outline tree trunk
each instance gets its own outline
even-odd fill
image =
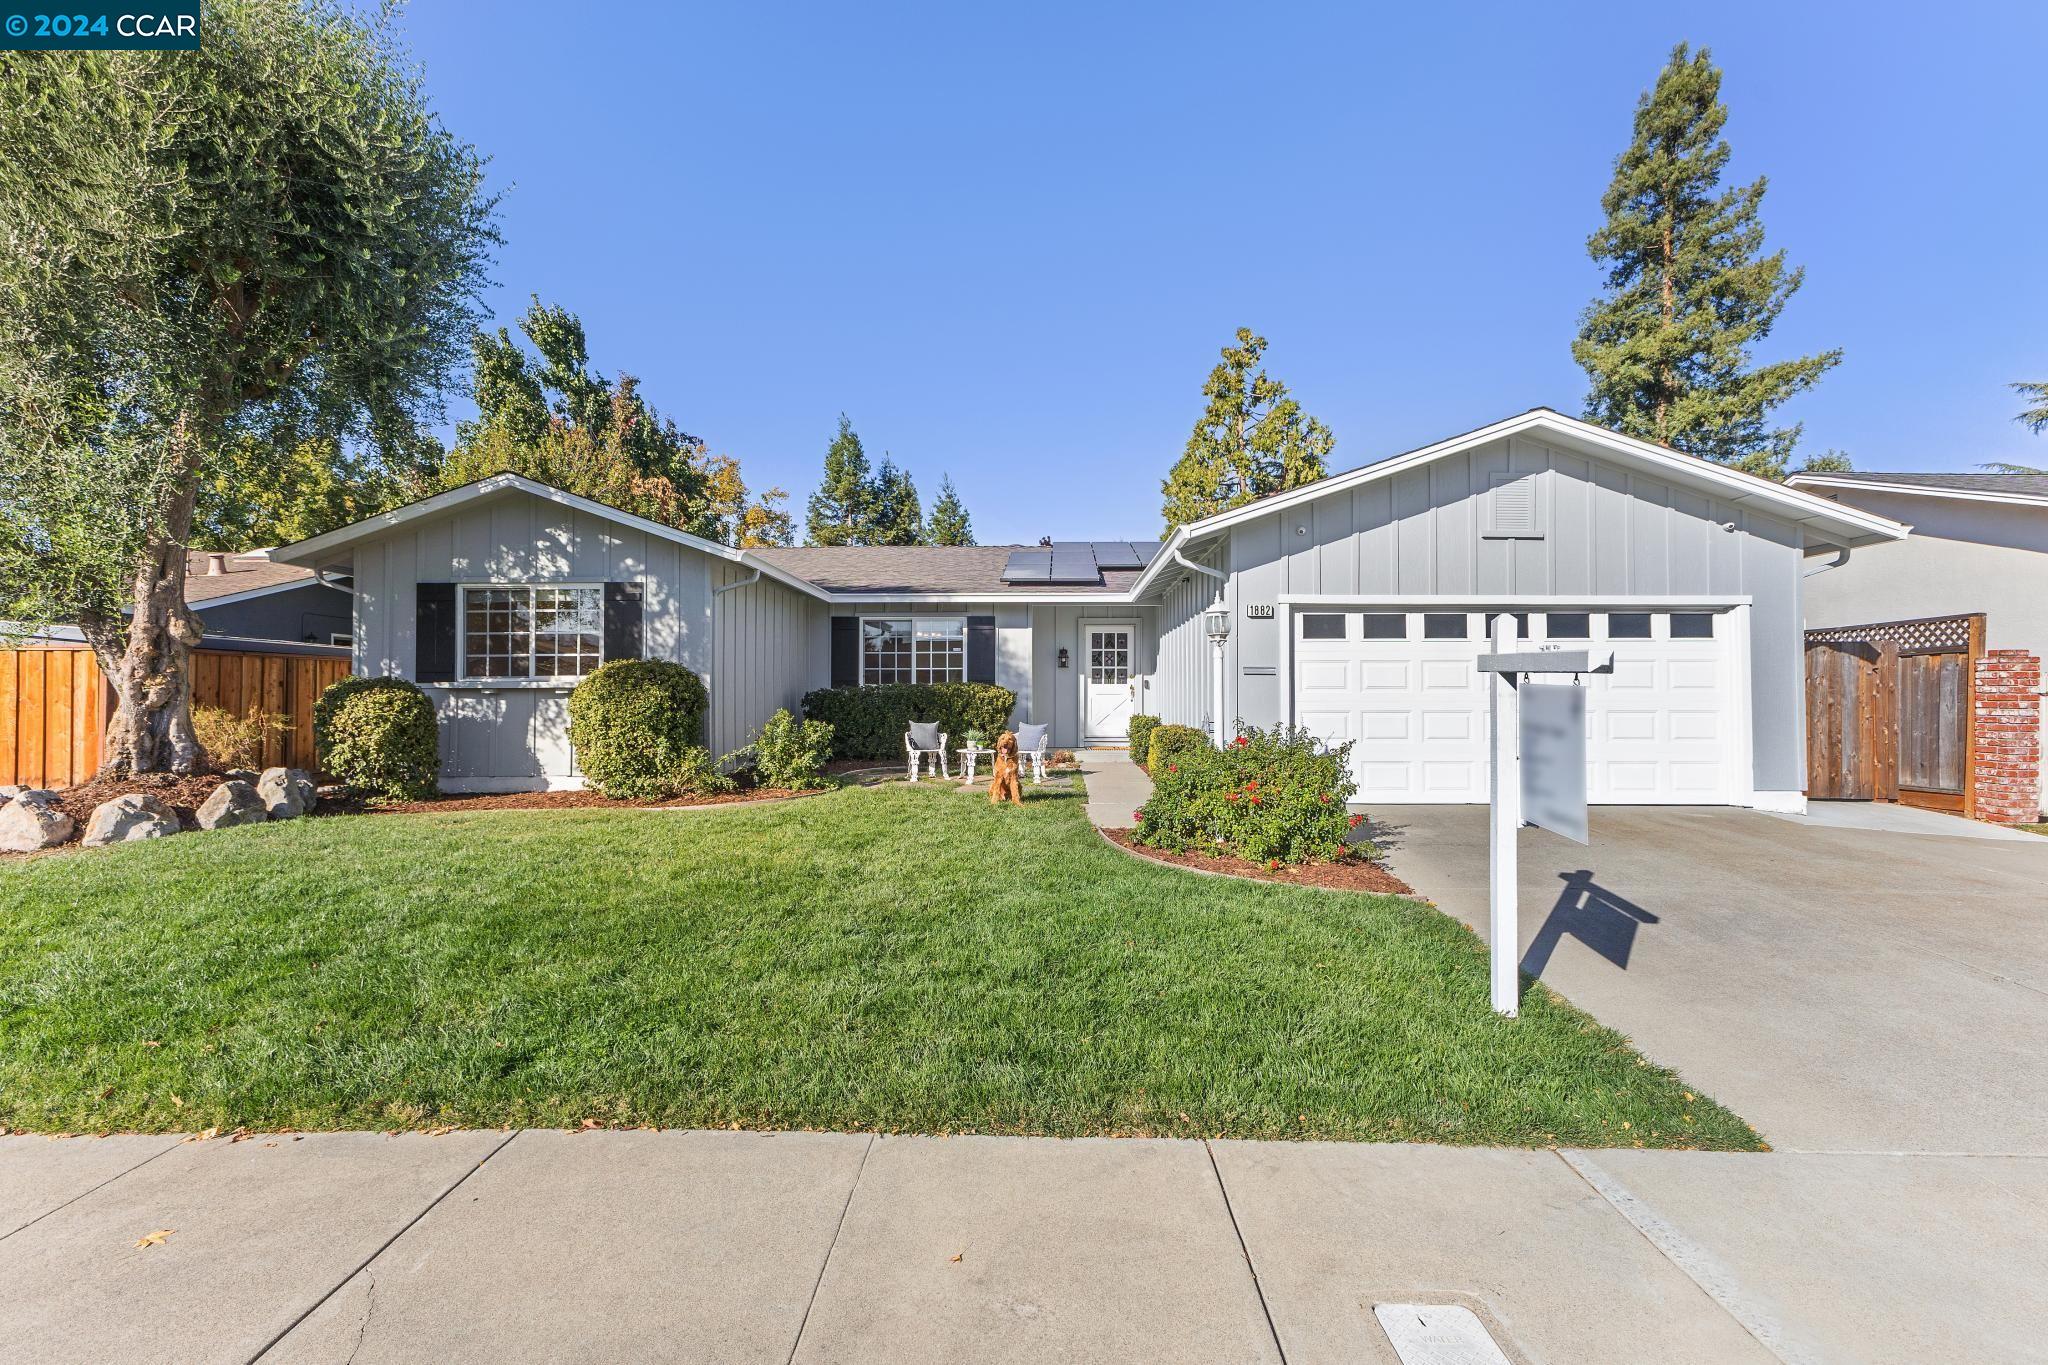
[[[186,550],[193,514],[202,444],[189,417],[178,420],[168,438],[180,446],[172,477],[160,504],[156,528],[132,579],[131,610],[124,634],[119,622],[85,623],[103,670],[116,695],[116,709],[104,738],[102,774],[117,775],[164,771],[189,774],[203,759],[192,724],[190,650],[200,642],[203,625],[185,604]]]

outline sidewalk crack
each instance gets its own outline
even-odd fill
[[[852,1202],[864,1175],[866,1164],[877,1138],[870,1133],[860,1161],[835,1225],[833,1234],[810,1294],[786,1363],[792,1365],[796,1358],[831,1260],[842,1232]]]
[[[1271,1312],[1256,1265],[1242,1231],[1211,1143],[1208,1139],[1203,1139],[1202,1144],[1206,1153],[1235,1236],[1249,1273],[1271,1338],[1282,1365],[1286,1365],[1287,1356]]]

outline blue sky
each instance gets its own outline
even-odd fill
[[[1766,226],[1807,274],[1764,358],[1841,345],[1845,363],[1786,412],[1806,424],[1805,449],[1841,448],[1865,469],[1963,469],[1994,458],[2048,465],[2048,441],[2016,425],[2011,380],[2048,379],[2048,179],[2042,171],[2048,7],[1855,5],[1577,6],[492,4],[416,0],[401,23],[446,122],[492,156],[506,238],[491,304],[509,322],[534,292],[583,316],[599,369],[640,374],[654,403],[802,505],[842,409],[877,458],[887,450],[930,492],[950,472],[985,542],[1146,534],[1158,528],[1159,483],[1201,409],[1200,382],[1238,325],[1269,336],[1268,366],[1338,437],[1334,467],[1347,469],[1541,403],[1577,413],[1585,385],[1567,347],[1599,275],[1582,248],[1636,100],[1678,39],[1708,45],[1724,70],[1735,176],[1769,175]]]

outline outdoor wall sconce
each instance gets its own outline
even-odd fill
[[[1068,669],[1070,660],[1069,651],[1066,647],[1060,647],[1057,652],[1057,667],[1060,669]]]
[[[1230,631],[1230,616],[1227,609],[1213,609],[1205,613],[1206,634],[1211,641],[1220,644],[1228,638]]]

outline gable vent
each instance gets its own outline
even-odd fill
[[[1491,476],[1487,500],[1486,536],[1502,538],[1542,538],[1543,532],[1540,520],[1536,477],[1527,473],[1496,473]]]

